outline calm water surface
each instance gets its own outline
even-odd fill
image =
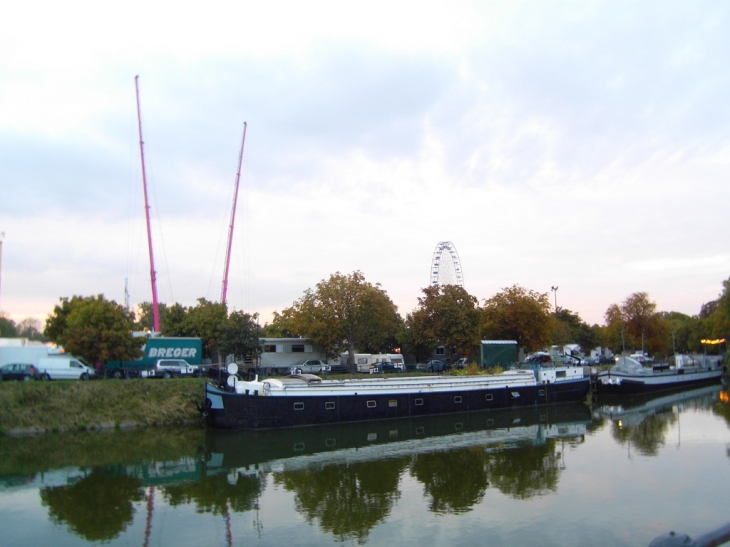
[[[281,545],[458,546],[647,546],[653,538],[672,529],[695,537],[730,520],[730,406],[726,392],[719,387],[629,403],[601,400],[602,406],[571,405],[354,425],[252,433],[207,432],[196,429],[154,429],[121,432],[49,435],[32,438],[0,438],[0,547],[35,545],[186,546]]]

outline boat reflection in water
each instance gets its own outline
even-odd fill
[[[611,432],[614,439],[621,444],[632,447],[643,455],[654,456],[665,443],[666,435],[670,427],[677,422],[682,411],[692,408],[707,408],[720,399],[719,395],[724,392],[721,385],[690,389],[663,395],[635,395],[630,397],[622,396],[601,396],[600,401],[601,405],[594,409],[595,417],[612,420]]]
[[[582,438],[591,419],[590,409],[582,403],[541,406],[418,418],[411,418],[277,430],[245,431],[208,430],[206,434],[207,462],[207,473],[233,469],[245,473],[252,470],[279,471],[332,464],[384,459],[479,446],[483,446],[487,452],[525,446],[543,445],[548,438]]]

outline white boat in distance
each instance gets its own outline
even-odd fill
[[[689,386],[701,386],[720,382],[723,372],[723,368],[720,356],[703,356],[677,355],[673,357],[674,364],[656,364],[645,366],[637,360],[629,357],[620,357],[614,367],[598,374],[596,384],[598,393],[606,395],[628,395],[654,392],[685,388]]]
[[[589,378],[584,376],[582,367],[567,366],[546,368],[534,366],[529,370],[509,370],[500,374],[468,376],[422,376],[329,380],[306,374],[260,380],[258,376],[252,381],[233,381],[225,390],[207,383],[203,412],[210,427],[230,429],[263,429],[409,417],[581,401],[589,391]]]

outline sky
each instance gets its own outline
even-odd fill
[[[158,301],[194,306],[199,298],[219,302],[243,125],[247,128],[233,238],[228,291],[228,309],[260,314],[263,323],[335,272],[361,271],[368,282],[381,284],[404,316],[416,309],[422,288],[429,285],[432,258],[438,242],[451,241],[461,261],[465,289],[481,301],[514,284],[548,295],[551,302],[579,314],[586,322],[602,324],[605,310],[636,292],[647,292],[659,310],[697,315],[703,303],[716,299],[730,273],[728,200],[730,195],[730,3],[710,1],[583,1],[383,2],[203,1],[50,2],[32,0],[5,4],[0,19],[0,232],[4,232],[0,270],[0,311],[17,322],[29,317],[44,320],[62,297],[98,295],[124,304],[126,282],[132,306],[152,299],[144,208],[135,87],[138,74]]]

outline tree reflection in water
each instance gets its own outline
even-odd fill
[[[431,511],[439,513],[460,513],[468,511],[482,500],[488,486],[487,474],[485,468],[485,455],[483,447],[479,446],[455,451],[427,453],[414,456],[409,473],[420,482],[424,484],[424,492],[430,499],[429,507]]]
[[[487,472],[490,483],[504,494],[522,500],[549,493],[556,490],[560,472],[560,466],[561,452],[556,450],[556,441],[552,439],[547,439],[544,444],[523,447],[512,450],[499,450],[488,453],[486,460]]]
[[[632,449],[634,449],[640,454],[646,456],[656,456],[660,448],[664,446],[665,442],[665,437],[669,429],[677,420],[677,415],[672,411],[659,414],[650,415],[646,417],[639,423],[632,425],[628,425],[624,422],[620,420],[612,421],[611,432],[614,439],[622,445],[626,445],[630,443]]]
[[[229,511],[242,512],[258,509],[257,501],[266,486],[266,476],[262,473],[243,475],[235,471],[227,475],[221,474],[209,476],[201,474],[200,479],[194,483],[168,486],[164,488],[163,495],[170,505],[174,506],[195,503],[197,513],[210,513],[227,517]]]
[[[48,507],[51,520],[57,524],[66,523],[72,532],[90,541],[108,541],[119,535],[132,522],[134,513],[133,502],[139,502],[145,498],[142,480],[124,475],[111,476],[105,468],[95,468],[84,478],[72,485],[50,487],[40,491],[42,504]]]
[[[282,486],[287,490],[295,493],[295,508],[310,523],[318,519],[323,530],[334,535],[341,541],[355,539],[360,545],[365,543],[371,529],[387,517],[400,494],[398,487],[400,475],[409,463],[408,457],[347,464],[333,464],[319,468],[273,473],[274,483]]]

